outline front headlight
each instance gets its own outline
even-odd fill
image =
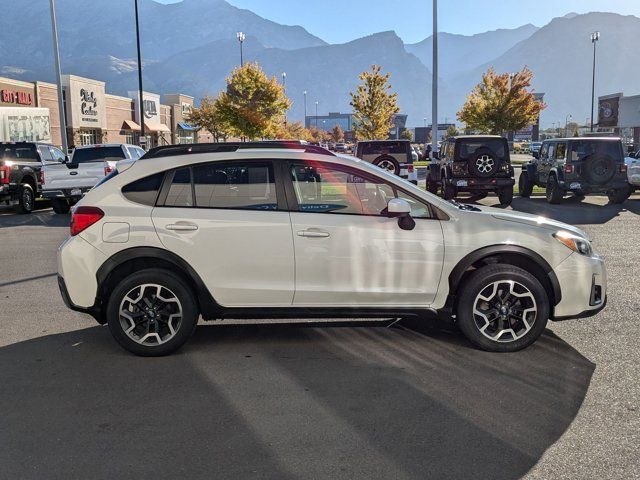
[[[579,253],[586,256],[592,256],[593,251],[592,250],[591,243],[585,238],[571,233],[563,230],[553,233],[553,237],[560,242],[575,252]]]

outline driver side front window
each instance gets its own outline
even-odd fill
[[[407,201],[412,207],[411,216],[415,218],[432,218],[429,206],[402,192],[396,187],[386,183],[381,179],[370,177],[365,178],[347,171],[313,164],[296,164],[291,166],[291,177],[300,212],[313,213],[334,213],[377,216],[385,216],[388,201],[393,198],[401,198]]]

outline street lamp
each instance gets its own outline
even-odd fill
[[[565,137],[568,137],[568,120],[572,118],[572,115],[570,114],[566,116],[565,121]]]
[[[306,129],[307,127],[306,123],[307,113],[307,90],[305,90],[303,91],[304,101],[304,123]]]
[[[438,141],[437,137],[438,127],[438,46],[437,5],[437,0],[433,0],[433,18],[432,65],[432,150],[435,154],[438,150]]]
[[[594,114],[595,92],[595,84],[596,62],[596,45],[599,40],[600,36],[600,31],[592,32],[590,37],[593,45],[593,57],[592,80],[592,88],[591,111],[591,120],[590,131],[593,132],[594,126]]]
[[[243,43],[245,39],[245,35],[243,32],[239,31],[235,34],[239,42],[240,46],[240,52],[241,68],[243,65]]]
[[[53,41],[54,59],[56,74],[56,78],[58,97],[59,118],[61,134],[61,145],[65,154],[68,154],[68,147],[66,125],[64,113],[63,92],[61,80],[61,72],[59,52],[58,44],[57,25],[55,13],[55,9],[54,0],[50,0],[50,5],[52,28]]]
[[[318,124],[318,106],[319,102],[317,100],[315,103],[315,126],[317,130]]]
[[[286,72],[282,72],[282,75],[283,92],[286,96]],[[286,112],[285,110],[284,119],[284,123],[286,127],[287,124]]]
[[[138,5],[138,0],[135,0],[135,16],[136,34],[138,77],[139,102],[138,106],[139,108],[140,134],[139,143],[141,147],[146,148],[146,140],[144,116],[143,97],[142,66],[141,55],[139,22]]]

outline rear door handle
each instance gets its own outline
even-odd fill
[[[193,231],[198,230],[198,226],[194,224],[186,223],[179,223],[175,224],[170,224],[166,226],[167,231],[168,230],[177,231]]]
[[[308,229],[306,230],[299,231],[298,230],[297,235],[302,237],[319,238],[325,238],[330,236],[330,233],[328,232],[316,229]]]

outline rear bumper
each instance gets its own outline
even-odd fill
[[[586,194],[591,193],[606,193],[612,190],[616,190],[624,188],[628,188],[628,182],[626,178],[619,178],[601,185],[589,183],[578,179],[573,180],[569,179],[559,180],[558,183],[561,188],[568,191],[579,191]]]
[[[515,183],[515,179],[508,177],[476,178],[475,177],[455,177],[451,178],[445,178],[445,183],[454,186],[460,191],[492,190],[513,187]]]
[[[67,307],[72,310],[78,312],[87,314],[91,316],[100,323],[105,323],[102,319],[101,313],[100,309],[95,306],[87,307],[81,307],[76,305],[72,302],[68,292],[64,278],[60,275],[57,276],[59,289],[64,302]]]
[[[44,190],[42,192],[42,197],[50,199],[59,198],[64,198],[79,199],[83,197],[92,187],[81,187],[79,188],[60,189]],[[81,191],[78,194],[77,190]]]
[[[415,167],[411,164],[400,164],[400,177],[413,183],[417,185],[418,178],[417,171]]]

